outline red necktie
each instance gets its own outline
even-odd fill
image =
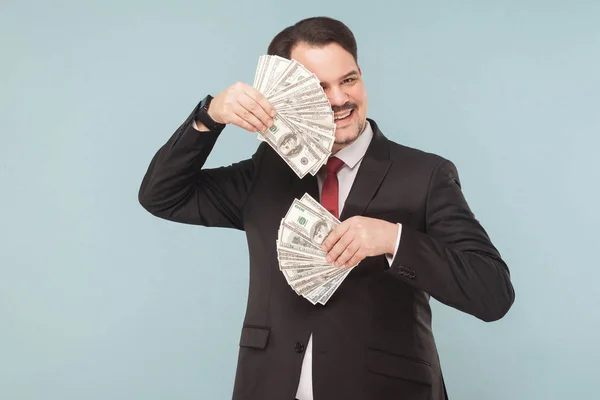
[[[326,165],[327,175],[322,186],[321,203],[331,214],[337,218],[339,218],[339,186],[337,174],[344,164],[344,162],[338,158],[334,157],[330,157]]]

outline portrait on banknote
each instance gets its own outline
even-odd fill
[[[311,238],[312,242],[320,246],[323,242],[327,236],[330,230],[325,220],[320,220],[315,223],[311,230]]]
[[[287,157],[293,157],[297,155],[301,152],[303,148],[303,144],[301,140],[296,133],[288,133],[280,138],[279,143],[278,141],[277,148],[279,149],[280,153]]]

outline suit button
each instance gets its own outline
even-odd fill
[[[297,342],[295,345],[295,351],[298,353],[302,353],[304,350],[304,344],[301,342]]]

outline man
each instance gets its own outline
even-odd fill
[[[249,299],[241,337],[233,399],[283,400],[297,398],[302,400],[447,399],[431,325],[430,295],[448,305],[488,322],[499,319],[508,311],[515,299],[508,268],[469,208],[461,192],[457,170],[449,160],[394,143],[385,137],[374,120],[367,118],[368,103],[353,34],[342,22],[327,18],[309,18],[283,30],[272,40],[267,53],[297,60],[318,77],[335,113],[336,130],[332,156],[317,176],[299,179],[275,151],[263,142],[251,158],[223,168],[201,169],[225,124],[233,124],[255,133],[270,128],[276,112],[264,96],[247,84],[237,83],[212,98],[205,98],[154,157],[140,188],[139,201],[148,211],[159,217],[178,222],[245,230],[248,242],[250,261]],[[322,243],[328,259],[339,267],[356,265],[326,306],[315,306],[293,292],[277,267],[276,244],[278,226],[295,198],[300,198],[308,192],[342,221]]]

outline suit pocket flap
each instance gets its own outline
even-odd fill
[[[242,347],[249,347],[254,348],[263,349],[267,346],[268,338],[270,333],[270,329],[266,327],[244,326],[242,332],[239,345]]]
[[[373,349],[367,349],[367,367],[370,371],[384,375],[421,383],[426,384],[431,386],[433,381],[432,371],[430,365],[426,362],[407,358],[397,355]]]

